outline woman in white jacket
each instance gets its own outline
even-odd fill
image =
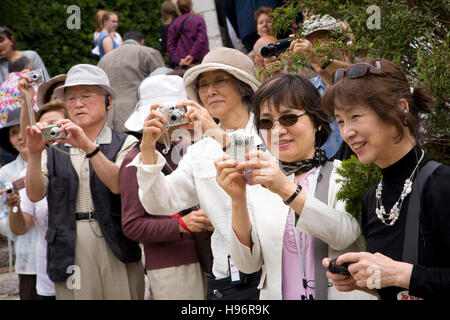
[[[307,79],[295,74],[284,74],[266,81],[255,94],[253,105],[257,127],[261,132],[271,153],[281,160],[280,164],[270,155],[262,151],[251,152],[245,157],[249,160],[239,164],[225,156],[216,160],[217,181],[232,199],[232,232],[231,255],[238,268],[244,272],[252,272],[263,266],[263,273],[261,277],[261,299],[285,299],[289,300],[322,299],[359,299],[370,298],[366,293],[347,295],[339,292],[327,283],[326,272],[321,263],[323,257],[335,257],[344,251],[360,250],[359,239],[361,231],[358,223],[344,208],[344,203],[335,199],[338,189],[336,167],[340,165],[340,161],[328,162],[324,151],[319,148],[326,140],[330,133],[328,119],[319,107],[320,95]],[[251,179],[243,173],[245,168],[252,168]],[[253,185],[247,187],[245,180]]]
[[[198,140],[197,134],[204,135],[202,139],[190,146],[175,170],[166,177],[161,171],[165,164],[164,157],[155,150],[155,143],[166,130],[164,126],[165,118],[156,105],[144,122],[141,151],[130,165],[136,165],[140,200],[146,211],[156,215],[170,215],[198,204],[205,212],[214,228],[211,243],[213,262],[212,272],[208,277],[208,299],[258,299],[259,295],[258,285],[260,274],[256,269],[252,275],[241,275],[237,278],[230,278],[230,255],[229,248],[231,229],[231,200],[216,182],[216,171],[213,161],[222,155],[227,144],[227,131],[242,129],[248,134],[254,136],[255,144],[262,143],[253,124],[253,114],[249,111],[251,98],[260,84],[253,75],[253,63],[248,57],[237,50],[228,48],[219,48],[209,52],[204,58],[201,64],[187,70],[184,76],[184,84],[189,98],[197,101],[188,100],[178,103],[178,106],[190,106],[185,116],[191,122],[198,121],[201,131],[194,127],[194,139]],[[219,119],[219,125],[212,119]],[[196,102],[202,102],[202,107]]]

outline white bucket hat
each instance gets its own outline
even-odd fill
[[[54,93],[56,97],[62,99],[65,95],[65,88],[74,86],[85,85],[94,85],[99,86],[105,90],[114,99],[117,95],[116,91],[110,86],[109,78],[105,72],[100,68],[96,66],[88,64],[79,64],[74,66],[68,71],[66,80],[64,85],[55,89]]]
[[[139,87],[138,92],[139,100],[135,108],[135,110],[127,120],[124,125],[127,130],[137,132],[142,131],[144,121],[150,112],[150,105],[159,103],[163,105],[174,104],[187,99],[187,96],[183,84],[183,79],[177,75],[169,75],[161,74],[159,75],[149,76],[142,81]]]
[[[252,60],[248,56],[237,50],[232,48],[220,47],[209,52],[203,59],[202,63],[191,68],[186,71],[183,77],[187,94],[189,98],[198,102],[197,90],[195,88],[196,82],[200,74],[211,71],[220,70],[227,72],[239,80],[247,84],[252,88],[254,92],[258,89],[261,84],[256,78],[254,74],[254,65]]]

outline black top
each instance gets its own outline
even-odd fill
[[[448,201],[450,201],[450,167],[441,164],[425,182],[422,194],[419,232],[418,265],[414,265],[412,272],[409,291],[410,295],[423,298],[437,298],[450,297],[450,207]],[[375,194],[376,184],[365,193],[362,211],[362,232],[366,239],[367,251],[372,253],[379,252],[397,261],[401,261],[402,257],[407,211],[410,194],[405,199],[398,219],[393,226],[387,226],[380,221],[375,214],[376,202]],[[401,194],[405,180],[410,176],[422,154],[420,147],[416,145],[412,150],[396,163],[382,170],[383,180],[382,203],[388,213]],[[396,300],[399,292],[407,289],[393,287],[379,289],[381,300]],[[423,167],[432,158],[426,154],[420,164],[419,169]]]

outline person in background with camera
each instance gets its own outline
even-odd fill
[[[434,300],[450,298],[450,239],[449,235],[450,219],[448,204],[450,197],[450,167],[432,160],[419,143],[422,114],[431,112],[433,100],[422,87],[412,88],[401,68],[388,60],[364,59],[349,68],[338,70],[335,75],[335,84],[325,92],[322,103],[323,108],[335,115],[343,138],[356,154],[362,163],[374,163],[381,169],[382,177],[379,183],[371,187],[364,196],[361,221],[363,234],[366,240],[367,253],[348,253],[338,257],[336,264],[351,263],[348,267],[349,276],[327,273],[337,289],[343,291],[351,291],[357,289],[370,290],[383,300],[426,299]],[[324,259],[323,265],[328,266],[330,260]]]
[[[25,95],[19,89],[19,84],[21,73],[29,73],[33,68],[32,62],[25,56],[21,56],[16,60],[9,63],[9,73],[7,79],[0,85],[0,128],[4,126],[7,121],[8,113],[13,110],[21,107],[22,104],[25,103],[26,99]],[[2,165],[6,164],[12,161],[16,158],[16,153],[12,154],[5,149],[1,149],[1,154],[0,156]],[[29,95],[30,99],[34,99],[37,93],[40,82],[44,80],[41,78],[34,82],[29,89]],[[37,106],[33,101],[33,106],[34,110],[37,110]],[[36,74],[40,74],[40,70],[35,70]],[[23,137],[27,135],[22,133]]]
[[[137,167],[128,165],[140,151],[139,145],[131,150],[122,163],[120,171],[120,186],[122,202],[122,223],[125,235],[144,244],[145,262],[149,284],[149,293],[150,299],[161,300],[206,300],[206,281],[204,273],[210,270],[212,259],[210,244],[210,232],[212,228],[207,217],[202,209],[197,208],[185,210],[170,216],[153,215],[145,211],[139,199],[136,173]],[[182,78],[176,75],[168,75],[162,74],[149,77],[142,82],[139,91],[140,100],[135,111],[126,122],[126,126],[129,131],[142,132],[144,120],[148,115],[152,104],[171,105],[187,99]],[[164,174],[168,175],[177,168],[179,148],[183,151],[186,143],[190,144],[190,132],[183,136],[181,141],[175,141],[172,134],[177,127],[171,127],[168,131],[171,141],[171,152],[164,155],[166,163],[163,169]],[[156,148],[161,154],[164,147],[164,143],[161,138],[156,144]]]
[[[177,0],[177,5],[181,15],[176,18],[169,27],[167,35],[167,50],[170,56],[171,67],[188,67],[200,63],[205,55],[209,52],[209,45],[205,20],[200,16],[193,13],[193,7],[192,0]]]
[[[309,61],[310,67],[299,69],[298,73],[310,79],[312,83],[322,96],[326,90],[331,84],[331,77],[337,68],[346,67],[350,65],[350,58],[346,55],[345,50],[337,52],[339,58],[326,60],[328,61],[323,62],[323,56],[316,54],[319,45],[329,44],[334,35],[338,34],[342,41],[344,41],[346,46],[351,45],[351,41],[354,37],[345,21],[339,21],[329,15],[311,15],[302,23],[302,32],[303,38],[298,39],[294,39],[294,35],[290,35],[290,38],[280,40],[277,46],[265,51],[273,55],[269,57],[263,54],[266,68],[273,76],[282,70],[277,65],[275,56],[288,49],[286,54],[282,59],[290,60],[292,56],[299,52]],[[336,121],[330,123],[331,128],[331,132],[330,136],[323,146],[323,148],[329,158],[333,157],[337,159],[342,160],[349,158],[353,153],[347,145],[342,142]],[[261,52],[264,53],[264,47]],[[287,64],[284,61],[282,65]]]
[[[19,295],[21,300],[39,300],[43,299],[36,293],[36,262],[35,249],[37,238],[37,232],[36,228],[33,224],[25,235],[18,236],[12,235],[9,225],[9,215],[16,214],[10,210],[13,208],[5,205],[6,195],[6,189],[13,191],[13,187],[12,182],[23,177],[23,173],[27,166],[28,156],[28,152],[25,138],[20,134],[20,107],[9,112],[7,123],[0,130],[0,146],[9,152],[17,155],[16,159],[0,168],[0,182],[2,186],[1,195],[3,198],[0,202],[0,231],[2,235],[7,236],[10,240],[14,241],[14,248],[16,256],[15,265],[15,271],[19,276]]]
[[[36,293],[45,300],[55,300],[55,295],[54,284],[49,278],[46,270],[47,264],[47,242],[45,238],[48,222],[48,212],[47,199],[45,198],[37,202],[30,201],[26,193],[25,188],[6,195],[10,209],[9,220],[11,232],[17,236],[21,236],[27,234],[34,225],[37,229],[37,238],[35,247],[36,261],[36,271],[37,275],[36,284]],[[61,101],[53,101],[41,106],[36,116],[37,121],[45,122],[49,124],[53,124],[62,119],[68,119],[69,115],[65,104]],[[24,177],[26,173],[25,168],[20,175]],[[17,207],[17,212],[11,212],[14,207]],[[27,113],[23,108],[21,113]],[[23,125],[21,120],[21,126]]]
[[[99,35],[97,44],[99,51],[99,57],[100,59],[106,54],[114,49],[118,48],[122,43],[122,39],[120,35],[116,31],[118,27],[118,17],[116,13],[112,12],[107,12],[103,14],[102,19],[103,28]]]
[[[119,167],[123,159],[136,142],[136,138],[113,130],[106,126],[106,113],[117,93],[110,87],[108,77],[101,68],[86,64],[79,64],[69,69],[64,86],[58,87],[54,94],[65,101],[71,119],[58,120],[56,127],[48,127],[46,122],[38,122],[27,129],[29,157],[29,165],[26,176],[27,194],[31,201],[36,202],[47,196],[49,213],[47,235],[48,247],[47,272],[50,278],[55,284],[56,299],[144,299],[144,275],[141,260],[141,250],[138,243],[125,237],[121,225],[119,178]],[[56,141],[57,145],[53,145],[45,150],[45,146]]]
[[[247,55],[252,59],[254,63],[255,73],[257,78],[262,84],[266,79],[270,77],[270,72],[265,68],[264,58],[261,54],[261,48],[269,44],[275,44],[278,40],[272,35],[266,35],[260,37],[255,43],[252,51]]]
[[[176,105],[180,107],[189,106],[185,119],[190,123],[194,122],[195,143],[189,147],[175,170],[169,175],[165,176],[161,171],[166,163],[164,157],[156,149],[157,140],[168,130],[164,126],[171,120],[164,117],[165,110],[153,106],[149,116],[144,120],[141,152],[133,160],[130,165],[136,165],[139,188],[139,197],[146,211],[160,215],[170,215],[199,204],[215,229],[211,239],[211,246],[214,257],[212,271],[208,276],[207,299],[259,299],[258,285],[260,278],[260,271],[250,274],[241,273],[234,267],[228,248],[230,241],[231,213],[231,200],[216,182],[216,172],[213,161],[231,146],[226,132],[241,129],[248,135],[254,137],[256,146],[262,142],[253,126],[253,115],[249,110],[252,96],[260,84],[254,76],[252,61],[244,54],[234,49],[221,47],[209,52],[200,64],[187,70],[184,76],[184,83],[188,97],[191,99]],[[197,138],[205,134],[203,140]],[[218,125],[213,119],[219,119]]]
[[[27,57],[31,61],[33,66],[35,70],[40,69],[42,70],[44,76],[44,80],[48,80],[50,78],[45,66],[41,58],[37,52],[32,50],[27,50],[21,51],[17,50],[17,40],[12,32],[9,28],[5,27],[0,27],[0,83],[2,83],[6,78],[8,74],[8,63],[14,62],[14,61],[23,56]]]
[[[357,220],[344,210],[345,204],[335,198],[340,186],[335,180],[340,176],[335,172],[341,161],[328,162],[326,154],[320,148],[330,133],[328,118],[319,106],[320,95],[307,78],[295,74],[281,74],[264,82],[255,94],[252,109],[255,115],[255,123],[272,155],[261,150],[248,153],[245,161],[239,163],[227,156],[218,158],[215,162],[217,170],[217,182],[232,199],[231,256],[238,268],[248,273],[254,272],[264,266],[261,284],[261,299],[309,300],[357,299],[370,298],[367,294],[344,295],[329,285],[321,262],[324,257],[334,257],[343,252],[361,250],[359,239],[361,232]],[[244,170],[252,168],[251,176],[244,179]],[[278,154],[279,160],[272,157]]]

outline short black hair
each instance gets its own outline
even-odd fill
[[[13,61],[8,63],[8,72],[20,72],[32,64],[31,60],[26,57],[27,56],[23,56]]]
[[[134,30],[126,33],[123,37],[123,41],[130,40],[128,39],[136,40],[134,41],[141,42],[144,38],[145,40],[145,36],[142,32]]]
[[[262,106],[267,103],[270,108],[274,108],[274,110],[279,111],[281,105],[295,109],[304,110],[311,118],[317,130],[315,137],[315,146],[320,147],[326,142],[331,132],[330,124],[331,118],[321,109],[320,102],[321,98],[318,91],[307,78],[297,74],[290,74],[282,73],[265,81],[259,88],[254,95],[252,109],[255,115],[254,121],[257,129],[259,130],[259,123]]]

